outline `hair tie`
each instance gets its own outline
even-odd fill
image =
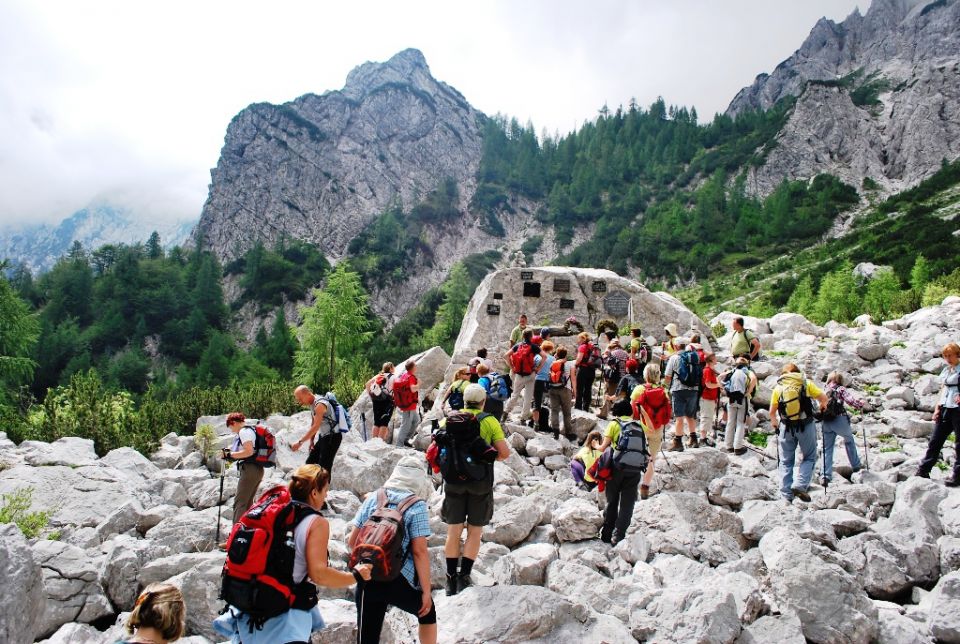
[[[150,591],[146,591],[139,596],[134,605],[134,609],[138,608],[142,604],[146,601],[151,593]]]

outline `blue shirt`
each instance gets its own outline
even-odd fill
[[[555,357],[551,355],[546,355],[540,366],[540,368],[536,376],[536,380],[543,381],[549,381],[550,369],[555,360]]]
[[[429,522],[429,515],[426,503],[421,500],[413,504],[404,515],[404,522],[405,534],[402,544],[402,548],[406,556],[401,572],[413,588],[421,589],[415,580],[416,573],[413,556],[410,547],[411,539],[419,537],[429,537],[431,533]],[[377,508],[377,493],[369,495],[358,511],[353,522],[357,529],[361,527]],[[407,498],[413,495],[410,491],[387,488],[388,507],[396,507]]]
[[[944,368],[939,377],[941,384],[944,385],[943,392],[940,399],[940,406],[943,408],[957,408],[957,404],[955,398],[960,390],[958,387],[958,378],[960,378],[960,363],[955,368],[948,365]]]

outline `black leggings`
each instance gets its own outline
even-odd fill
[[[918,474],[928,475],[939,459],[941,451],[951,433],[956,433],[954,448],[956,457],[953,470],[954,478],[960,480],[960,408],[947,408],[941,407],[939,419],[929,440],[927,451],[918,468]]]
[[[395,580],[388,582],[372,581],[358,584],[355,594],[360,644],[377,644],[380,640],[381,633],[387,609],[392,605],[416,617],[421,607],[421,591],[414,588],[401,573]],[[418,617],[418,623],[422,625],[437,624],[436,606],[431,601],[431,610],[426,616]]]
[[[578,369],[576,375],[576,382],[577,386],[576,399],[574,407],[580,410],[589,411],[593,396],[592,391],[596,375],[596,369],[584,367]]]
[[[332,466],[336,455],[342,441],[342,435],[339,430],[318,439],[306,460],[306,464],[316,464],[324,468],[327,472],[332,474]]]

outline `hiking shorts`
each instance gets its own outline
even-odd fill
[[[395,407],[394,403],[391,401],[373,401],[373,425],[376,427],[384,427],[388,426]]]
[[[441,509],[441,518],[447,525],[454,525],[466,523],[471,526],[478,527],[486,526],[492,518],[494,509],[494,498],[492,484],[488,481],[467,483],[446,483],[444,487],[445,493]]]
[[[697,390],[690,390],[678,389],[671,393],[673,409],[675,418],[679,418],[683,417],[690,418],[696,418],[698,414],[698,404],[699,394]]]

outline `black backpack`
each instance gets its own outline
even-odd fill
[[[827,394],[828,400],[827,404],[821,413],[821,420],[831,421],[847,413],[844,403],[837,388],[830,388]]]
[[[603,369],[603,376],[604,380],[618,383],[622,376],[620,369],[620,362],[612,352],[606,357]]]
[[[434,431],[433,438],[438,447],[437,462],[444,481],[448,483],[463,483],[493,480],[493,463],[496,459],[497,451],[480,436],[480,422],[492,414],[482,413],[475,415],[469,412],[456,412],[446,416],[445,425]]]
[[[620,426],[620,434],[615,447],[613,462],[615,469],[632,474],[642,473],[646,471],[649,460],[649,454],[645,432],[638,421],[626,421],[616,420]]]

